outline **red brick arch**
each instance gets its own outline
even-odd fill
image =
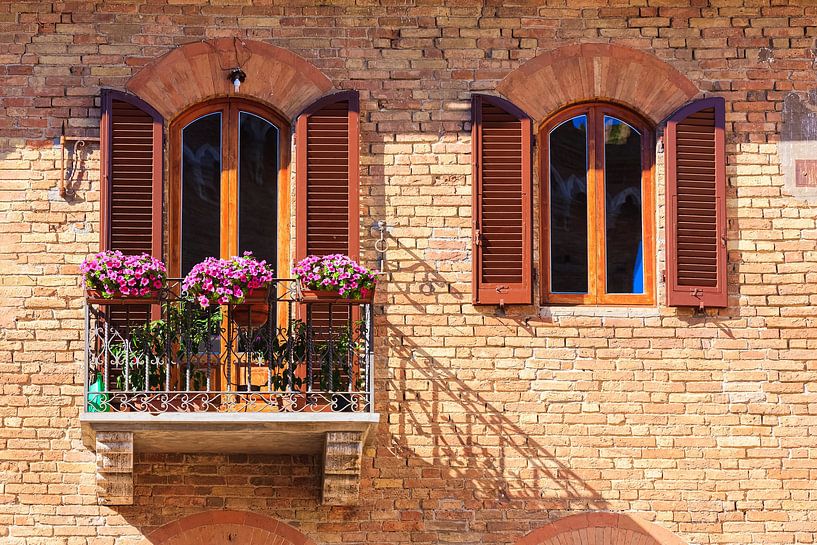
[[[172,119],[192,105],[211,98],[235,95],[228,77],[231,68],[240,67],[246,74],[246,80],[241,84],[239,96],[251,98],[270,105],[291,120],[308,105],[332,88],[332,82],[313,65],[290,51],[262,42],[232,38],[221,38],[212,40],[187,44],[172,50],[143,68],[130,79],[126,86],[128,90],[155,108],[167,120]]]
[[[185,517],[160,527],[148,535],[142,544],[159,545],[238,545],[242,544],[263,545],[316,545],[313,541],[293,527],[269,517],[253,513],[226,510],[224,511],[208,511]]]
[[[645,52],[613,44],[594,43],[565,46],[543,53],[528,61],[506,76],[497,87],[497,91],[538,121],[543,121],[551,114],[571,104],[589,100],[609,100],[627,105],[638,111],[657,124],[685,103],[698,94],[696,86],[673,67],[656,57]]]
[[[518,540],[515,545],[562,545],[566,543],[580,543],[584,545],[685,545],[681,539],[666,529],[628,514],[605,512],[589,512],[567,516],[535,530]]]

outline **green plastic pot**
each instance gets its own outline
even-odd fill
[[[88,392],[88,397],[87,412],[108,412],[110,408],[107,402],[109,397],[105,394],[101,394],[97,392],[103,392],[105,387],[102,373],[96,373],[95,378],[89,385]]]

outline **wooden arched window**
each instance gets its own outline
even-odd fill
[[[168,215],[169,223],[169,268],[172,276],[185,276],[196,263],[211,256],[224,258],[252,250],[255,256],[273,265],[278,275],[286,275],[289,266],[290,206],[289,172],[290,124],[280,115],[271,109],[249,101],[230,99],[217,99],[193,107],[172,122],[170,128],[170,185]]]
[[[647,122],[631,111],[611,104],[594,103],[574,106],[557,113],[543,125],[540,132],[541,152],[541,234],[540,241],[542,302],[550,304],[646,305],[655,303],[654,255],[655,247],[653,161],[653,132]]]

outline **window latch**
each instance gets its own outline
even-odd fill
[[[481,235],[480,230],[476,229],[474,233],[474,245],[478,245],[477,246],[481,244]]]

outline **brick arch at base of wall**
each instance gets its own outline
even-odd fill
[[[176,48],[144,67],[126,83],[126,89],[151,105],[167,120],[171,120],[192,105],[211,98],[233,96],[254,99],[273,107],[288,119],[293,119],[307,106],[332,88],[332,82],[316,67],[290,51],[262,42],[232,38],[221,38],[188,44]],[[237,94],[228,78],[231,70],[239,66],[247,75]]]
[[[553,113],[568,105],[589,100],[609,100],[627,105],[643,114],[656,125],[699,93],[696,86],[673,67],[654,56],[638,50],[612,44],[592,43],[566,46],[540,54],[508,74],[497,86],[497,91],[524,110],[537,122],[542,122]]]
[[[668,530],[628,514],[605,512],[590,512],[567,516],[535,530],[518,540],[515,545],[561,545],[575,543],[585,545],[685,545],[683,541]]]
[[[208,511],[182,518],[158,528],[147,536],[140,545],[239,545],[243,543],[258,545],[315,545],[315,543],[293,527],[269,517],[253,513],[236,511]]]

